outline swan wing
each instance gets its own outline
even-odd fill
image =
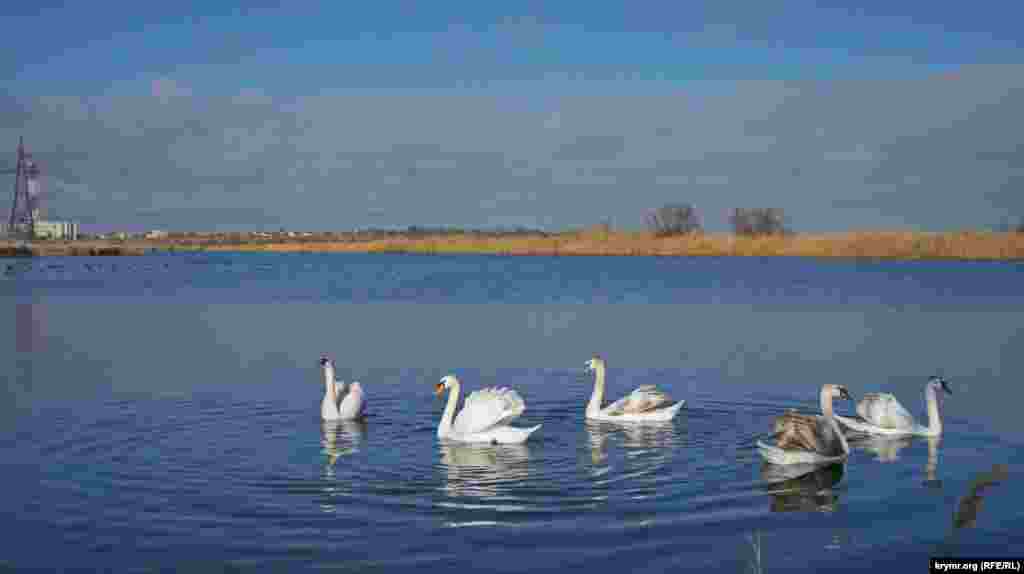
[[[474,434],[508,423],[521,415],[525,409],[525,403],[520,395],[514,389],[493,387],[478,390],[467,396],[463,408],[456,417],[452,429],[459,434]]]
[[[799,450],[830,455],[837,453],[836,442],[833,429],[822,416],[802,414],[793,411],[789,411],[777,417],[774,423],[774,432],[776,436],[776,445],[780,448],[786,450]]]
[[[644,413],[670,406],[672,402],[671,398],[653,385],[642,385],[625,397],[616,401],[604,409],[605,414],[611,415],[634,414]]]
[[[342,381],[334,381],[336,404],[339,408],[348,393],[348,386]]]
[[[359,383],[354,383],[348,387],[348,390],[339,404],[339,413],[342,418],[347,419],[355,419],[365,415],[366,405],[365,396]]]
[[[871,393],[865,395],[858,403],[856,409],[858,415],[866,421],[881,428],[898,429],[909,429],[915,425],[913,417],[899,402],[893,395],[885,393]]]

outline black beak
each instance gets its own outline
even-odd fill
[[[947,383],[944,379],[940,379],[941,386],[944,391],[948,394],[951,395],[953,394]]]
[[[848,400],[853,401],[853,398],[846,388],[841,388],[840,391],[840,398]]]

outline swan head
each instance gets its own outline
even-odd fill
[[[450,389],[452,385],[458,384],[457,378],[453,375],[447,375],[440,380],[440,382],[435,385],[435,394],[439,396],[443,394],[446,390]]]
[[[929,379],[929,385],[937,390],[941,390],[950,395],[953,394],[946,380],[939,376],[934,376]]]
[[[588,372],[592,371],[596,371],[600,368],[604,368],[605,364],[603,359],[597,355],[595,355],[585,363],[585,368]]]
[[[829,385],[832,398],[835,399],[853,400],[852,396],[846,388],[845,386],[841,385],[833,384]]]
[[[333,366],[333,364],[330,358],[325,355],[320,358],[320,359],[318,363],[322,368],[326,368],[329,366]]]

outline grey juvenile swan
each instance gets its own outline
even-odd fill
[[[845,427],[854,431],[871,434],[894,435],[939,436],[942,432],[942,424],[939,411],[940,399],[939,390],[951,395],[952,393],[944,379],[936,376],[930,378],[925,388],[928,420],[928,427],[918,424],[910,413],[904,408],[892,394],[884,393],[867,393],[858,403],[856,409],[859,418],[836,416],[837,420]]]
[[[812,415],[800,414],[792,410],[777,417],[774,423],[774,435],[776,439],[776,445],[770,445],[758,440],[757,446],[764,459],[773,464],[815,464],[845,461],[849,454],[849,446],[835,419],[832,406],[833,398],[853,400],[845,387],[833,384],[824,384],[821,389],[819,397],[822,415]]]

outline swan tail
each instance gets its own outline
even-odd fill
[[[542,427],[541,423],[532,427],[523,428],[519,438],[519,443],[525,442],[534,433]]]
[[[765,443],[761,441],[757,441],[756,445],[760,454],[767,462],[775,464],[785,464],[785,452],[779,448]]]

